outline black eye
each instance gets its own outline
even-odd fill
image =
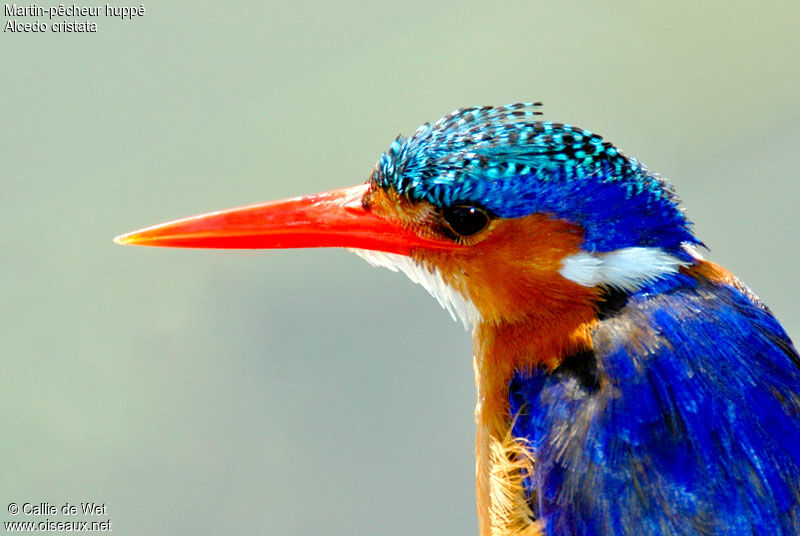
[[[442,214],[450,228],[454,232],[461,237],[466,237],[474,235],[484,229],[488,224],[490,220],[489,216],[483,209],[472,206],[452,206],[443,208]]]

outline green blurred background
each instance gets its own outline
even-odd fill
[[[351,254],[338,250],[247,252],[178,251],[115,246],[111,237],[149,224],[210,210],[360,183],[393,137],[461,106],[542,99],[546,118],[591,128],[673,181],[712,258],[736,272],[768,303],[795,340],[800,337],[797,220],[800,169],[799,46],[800,2],[777,2],[392,2],[149,2],[141,20],[98,19],[98,34],[10,34],[1,36],[0,132],[1,362],[0,521],[27,518],[6,513],[6,503],[105,501],[116,534],[475,534],[471,338],[423,291],[396,274],[371,268]]]

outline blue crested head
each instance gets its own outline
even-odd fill
[[[535,213],[544,213],[581,226],[585,231],[583,249],[592,252],[606,252],[628,247],[659,247],[683,257],[682,243],[700,244],[691,232],[690,223],[678,206],[679,200],[667,182],[650,172],[635,159],[624,156],[611,144],[592,132],[568,125],[534,120],[541,103],[519,103],[510,105],[461,108],[432,124],[424,123],[410,138],[398,137],[380,159],[370,180],[385,189],[391,189],[413,201],[426,201],[438,207],[461,205],[478,206],[500,218],[515,218]]]

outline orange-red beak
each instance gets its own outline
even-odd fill
[[[452,249],[460,246],[450,241],[424,238],[401,226],[365,210],[361,201],[369,186],[366,184],[313,195],[263,203],[195,216],[160,224],[114,238],[115,243],[148,246],[201,248],[238,248],[243,249],[329,247],[359,248],[408,255],[414,248],[441,249]]]

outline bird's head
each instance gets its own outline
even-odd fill
[[[412,279],[423,284],[447,307],[469,321],[514,322],[522,316],[552,317],[568,313],[577,304],[592,307],[605,287],[632,291],[693,261],[685,246],[698,243],[668,184],[591,132],[566,125],[536,121],[538,103],[523,103],[505,106],[462,108],[431,124],[423,124],[410,138],[398,137],[381,157],[366,184],[330,192],[217,212],[170,222],[118,237],[115,241],[125,244],[183,247],[244,248],[344,247],[353,249],[373,263],[405,271]]]

